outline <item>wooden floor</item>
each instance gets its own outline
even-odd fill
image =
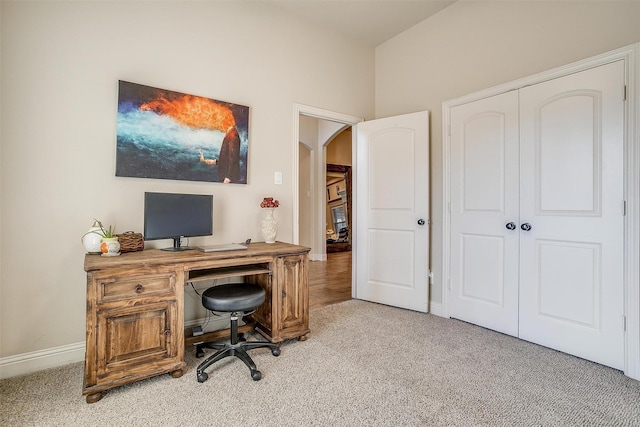
[[[309,261],[309,305],[311,309],[344,301],[351,299],[352,292],[351,277],[352,272],[351,251],[347,252],[327,253],[327,261]]]

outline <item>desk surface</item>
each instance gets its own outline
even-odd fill
[[[151,249],[135,252],[123,253],[119,256],[111,257],[87,254],[85,257],[84,270],[88,272],[116,266],[121,267],[173,263],[184,263],[231,259],[240,259],[261,256],[279,256],[309,252],[310,248],[281,242],[269,244],[263,242],[249,243],[247,250],[237,250],[205,253],[196,249],[176,252]]]

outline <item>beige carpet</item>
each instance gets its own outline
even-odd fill
[[[283,344],[281,357],[273,357],[268,349],[253,350],[254,360],[264,375],[260,382],[251,381],[248,370],[240,360],[228,359],[209,368],[209,381],[198,384],[194,375],[198,361],[190,350],[187,358],[188,372],[179,380],[164,375],[109,391],[101,401],[88,405],[81,394],[83,364],[78,363],[0,382],[0,426],[238,426],[242,425],[263,426],[530,426],[640,426],[640,382],[625,377],[621,372],[461,322],[355,300],[311,311],[311,338],[305,342],[292,341]]]

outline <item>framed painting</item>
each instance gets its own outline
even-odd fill
[[[243,184],[247,183],[249,107],[208,98],[161,89],[119,80],[117,123],[116,176]]]

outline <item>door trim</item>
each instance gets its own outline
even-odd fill
[[[443,210],[442,283],[442,317],[449,317],[448,302],[450,287],[450,220],[449,216],[450,170],[450,114],[453,107],[585,70],[623,59],[625,66],[626,98],[624,117],[624,154],[625,158],[624,183],[624,195],[626,202],[624,257],[624,289],[626,325],[625,338],[625,375],[640,381],[640,260],[640,202],[640,154],[640,113],[638,105],[640,101],[640,42],[619,49],[564,66],[443,102],[442,110],[443,148],[442,152],[443,176]]]

